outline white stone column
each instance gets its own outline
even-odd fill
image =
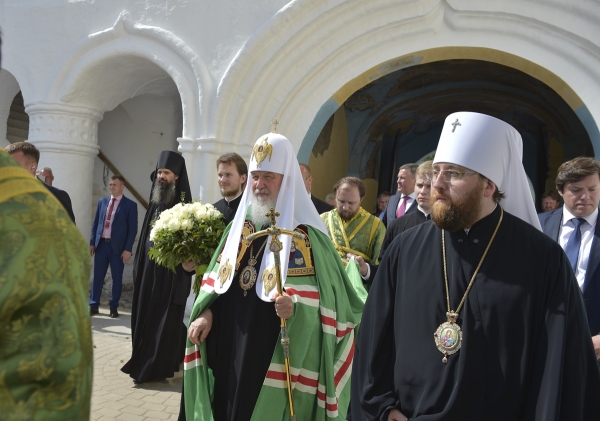
[[[82,106],[76,106],[57,103],[36,102],[26,106],[26,111],[30,117],[29,142],[33,143],[40,151],[40,167],[51,167],[55,178],[53,183],[54,187],[67,191],[71,199],[77,225],[86,240],[90,237],[92,209],[92,194],[94,159],[98,154],[99,148],[97,139],[98,129],[98,123],[104,115],[99,111]]]
[[[186,165],[194,199],[201,197],[203,203],[214,203],[222,198],[218,186],[216,160],[223,154],[231,152],[237,152],[248,163],[252,151],[252,147],[248,145],[235,145],[230,143],[219,141],[214,138],[178,138],[179,145],[178,149],[182,154],[186,161]]]

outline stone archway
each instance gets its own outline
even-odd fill
[[[447,115],[456,111],[472,111],[485,113],[508,122],[520,132],[523,139],[524,165],[537,197],[553,186],[558,166],[566,160],[582,155],[593,156],[594,150],[585,126],[577,114],[563,98],[546,84],[519,70],[499,64],[480,60],[440,60],[404,68],[377,79],[351,95],[329,120],[314,146],[310,160],[313,172],[325,168],[322,178],[338,178],[350,174],[368,180],[373,196],[378,192],[394,190],[397,168],[404,163],[416,162],[436,148],[443,123]],[[348,164],[344,172],[332,173],[338,154],[329,154],[329,148],[339,149],[341,143],[347,145]],[[327,126],[345,125],[344,135],[332,132]],[[328,190],[314,193],[328,194]]]
[[[431,60],[454,59],[483,59],[491,51],[489,61],[504,60],[509,56],[528,63],[534,67],[544,71],[537,78],[555,89],[579,115],[596,150],[600,148],[600,133],[593,116],[600,115],[600,77],[597,71],[600,66],[600,47],[586,40],[585,33],[595,33],[597,9],[584,16],[577,11],[587,9],[583,4],[576,8],[566,8],[559,4],[542,4],[532,1],[494,3],[493,7],[479,2],[466,2],[449,0],[408,2],[399,2],[392,0],[374,0],[369,2],[328,0],[316,3],[308,0],[299,0],[283,9],[258,33],[248,41],[232,63],[220,84],[210,132],[218,139],[226,139],[235,145],[247,145],[269,128],[269,123],[275,115],[281,120],[280,131],[289,137],[298,151],[301,162],[307,162],[315,140],[334,111],[359,89],[376,79],[399,69]],[[478,56],[465,56],[465,50],[478,51]],[[426,56],[435,49],[438,53],[435,59]],[[556,86],[546,81],[545,76],[555,80]],[[510,61],[504,63],[512,67],[519,68]]]
[[[20,93],[21,89],[19,84],[15,77],[7,69],[0,69],[0,146],[6,146],[13,141],[21,140],[22,135],[19,133],[17,137],[11,138],[10,129],[8,126],[8,121],[11,112],[11,108],[14,108],[15,98],[19,96],[20,96],[20,101],[16,100],[22,104],[23,98]]]
[[[102,119],[105,112],[112,110],[127,100],[160,88],[161,84],[169,83],[179,96],[179,113],[181,121],[178,137],[179,148],[191,169],[196,168],[197,140],[206,126],[199,117],[208,106],[204,92],[213,90],[211,78],[198,56],[180,39],[164,29],[135,24],[129,17],[127,12],[122,12],[112,28],[90,35],[65,57],[53,76],[43,100],[26,101],[26,110],[30,116],[31,122],[29,141],[37,145],[42,153],[41,164],[55,168],[56,183],[61,183],[71,196],[79,228],[87,237],[91,221],[92,187],[94,160],[98,152],[98,124]],[[193,190],[198,190],[193,181],[198,179],[193,172],[190,176]]]

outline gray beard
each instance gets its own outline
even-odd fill
[[[275,208],[276,203],[276,199],[270,198],[264,202],[260,202],[252,193],[251,200],[251,219],[255,226],[268,227],[271,223],[270,219],[266,215],[270,210],[271,208]]]
[[[173,203],[176,197],[176,187],[174,183],[163,185],[159,182],[156,182],[153,188],[151,197],[151,201],[157,204],[162,204],[169,205]]]

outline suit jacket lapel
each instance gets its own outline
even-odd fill
[[[107,208],[110,201],[110,197],[106,198],[99,199],[101,200],[100,213],[98,221],[98,224],[102,227],[101,234],[104,228],[104,224],[106,219]]]
[[[563,216],[562,207],[561,210],[551,215],[547,222],[547,229],[545,230],[549,236],[559,243],[559,237],[560,229],[562,222]]]
[[[400,200],[401,195],[398,193],[391,197],[388,203],[388,216],[387,214],[388,224],[392,220],[396,218],[396,215],[398,204]]]
[[[114,219],[116,219],[120,213],[121,210],[125,202],[125,197],[124,194],[118,204],[118,206],[116,210],[114,215]]]
[[[594,235],[592,241],[585,278],[584,282],[582,286],[582,292],[584,292],[591,281],[594,274],[598,268],[600,261],[600,225],[597,220],[594,231]]]

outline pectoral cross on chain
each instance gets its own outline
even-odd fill
[[[276,226],[276,217],[280,217],[280,213],[275,211],[274,208],[270,208],[272,209],[267,213],[264,215],[266,216],[270,219],[271,223],[271,226],[274,227]]]
[[[454,123],[450,124],[453,126],[452,132],[454,133],[457,126],[461,126],[461,124],[457,118]]]

